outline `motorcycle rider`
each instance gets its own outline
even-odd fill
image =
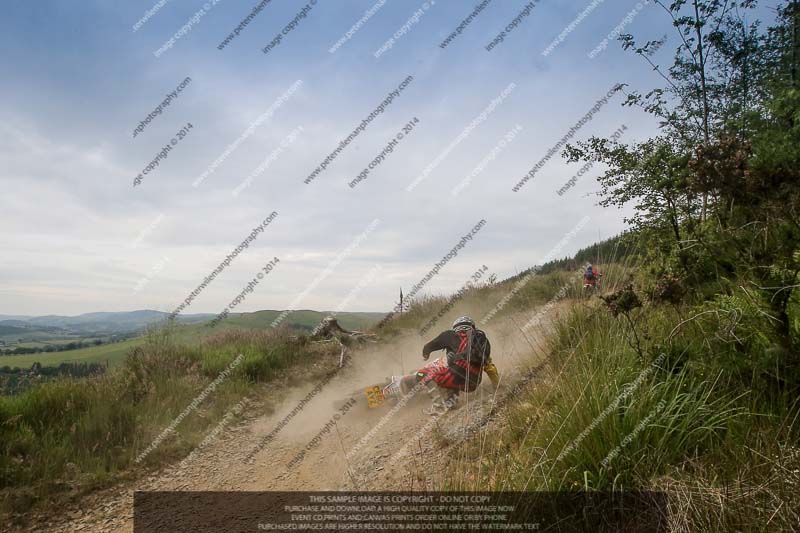
[[[482,372],[486,372],[496,389],[499,384],[500,378],[496,367],[491,360],[491,347],[488,339],[483,331],[476,328],[474,320],[468,316],[462,316],[454,321],[451,329],[445,331],[423,346],[422,357],[427,360],[432,352],[446,349],[447,357],[447,365],[436,369],[422,369],[415,375],[417,380],[434,398],[433,404],[425,413],[433,415],[441,414],[456,407],[459,391],[473,392],[481,382]]]
[[[353,332],[347,330],[342,327],[334,317],[329,315],[325,317],[317,327],[312,332],[311,336],[315,339],[330,339],[338,334],[347,335],[351,335]]]
[[[584,273],[584,285],[593,287],[591,288],[596,288],[596,284],[599,280],[602,275],[601,273],[593,268],[592,264],[588,264]]]

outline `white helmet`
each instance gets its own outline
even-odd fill
[[[457,330],[468,327],[471,328],[475,328],[475,322],[471,317],[467,316],[463,316],[458,318],[453,322],[452,327],[453,330]]]

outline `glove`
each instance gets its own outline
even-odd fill
[[[500,378],[499,373],[496,367],[493,363],[487,363],[484,367],[484,371],[488,374],[495,391],[499,388],[500,382]]]

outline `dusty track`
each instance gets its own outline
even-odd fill
[[[500,370],[503,384],[495,397],[487,378],[475,393],[462,398],[458,409],[435,420],[420,412],[426,404],[422,394],[393,416],[387,418],[373,437],[363,443],[362,438],[389,412],[388,408],[369,411],[359,404],[342,416],[333,430],[322,438],[318,445],[310,449],[300,463],[287,469],[294,456],[309,443],[336,411],[334,404],[362,386],[381,379],[385,375],[421,366],[421,347],[424,341],[414,332],[379,350],[367,348],[353,353],[351,365],[332,381],[261,450],[248,463],[245,458],[314,385],[310,384],[285,390],[277,409],[269,416],[253,415],[247,422],[223,430],[217,439],[184,462],[166,466],[151,476],[93,495],[58,518],[38,520],[36,526],[46,531],[132,531],[132,503],[134,490],[202,491],[207,490],[242,491],[291,490],[413,490],[438,488],[441,481],[442,459],[449,450],[434,442],[429,429],[436,425],[451,436],[473,437],[488,427],[481,424],[496,401],[517,382],[525,371],[540,362],[543,352],[542,336],[533,330],[524,335],[519,328],[533,313],[498,321],[485,328],[492,343],[493,359]]]

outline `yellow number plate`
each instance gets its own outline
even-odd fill
[[[368,408],[374,408],[379,407],[384,404],[385,400],[380,386],[376,385],[371,387],[366,388],[364,392],[367,397],[368,403]]]

